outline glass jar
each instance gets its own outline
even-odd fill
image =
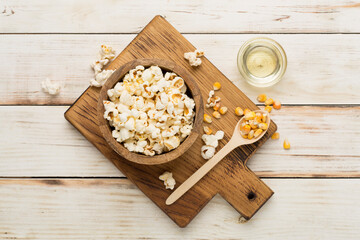
[[[258,87],[268,87],[273,85],[281,80],[286,70],[287,66],[287,58],[285,52],[279,43],[269,38],[260,37],[251,39],[244,43],[238,52],[237,61],[238,68],[241,74],[249,84]]]

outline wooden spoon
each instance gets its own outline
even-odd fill
[[[263,131],[261,135],[256,138],[250,139],[246,139],[241,136],[240,127],[240,123],[245,120],[243,116],[238,122],[236,126],[232,136],[229,142],[217,153],[200,168],[191,176],[184,182],[167,198],[166,203],[167,205],[171,205],[183,195],[202,178],[218,163],[229,153],[234,149],[240,146],[244,145],[251,144],[261,139],[265,134],[269,128],[270,124],[270,117],[267,111],[260,110],[256,110],[255,113],[259,112],[267,115],[266,124],[267,122],[268,128],[264,131]]]

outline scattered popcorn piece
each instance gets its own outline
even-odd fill
[[[202,140],[204,141],[205,145],[214,147],[215,149],[218,145],[218,141],[224,138],[224,132],[220,130],[215,133],[216,134],[210,135],[205,135],[207,134],[202,135]]]
[[[265,111],[266,111],[270,113],[272,111],[272,107],[270,106],[265,106]]]
[[[219,140],[223,139],[224,135],[224,132],[220,130],[215,133],[215,137]]]
[[[221,98],[217,96],[214,96],[214,90],[210,90],[209,93],[208,99],[207,100],[206,107],[209,108],[216,106],[216,104],[220,102]]]
[[[103,101],[105,109],[104,118],[108,120],[112,130],[112,134],[114,138],[130,151],[144,154],[150,156],[173,150],[179,146],[192,131],[195,112],[195,103],[193,99],[186,95],[186,88],[184,80],[173,73],[167,73],[163,74],[162,70],[157,66],[152,66],[146,69],[142,66],[137,66],[126,74],[122,80],[117,83],[113,88],[108,90],[107,93],[110,101]],[[99,74],[103,74],[106,70]]]
[[[265,105],[269,106],[273,104],[274,102],[275,101],[271,98],[269,98],[265,100]]]
[[[59,84],[55,82],[51,82],[47,77],[46,80],[41,82],[42,90],[46,93],[47,93],[51,95],[55,95],[59,94],[61,88],[60,84]]]
[[[275,139],[273,140],[279,139],[279,135],[280,136],[278,132],[275,132],[271,137],[271,139]]]
[[[112,60],[115,56],[115,50],[112,49],[112,47],[109,47],[103,44],[102,46],[101,44],[101,48],[99,52],[100,58],[101,59],[107,59]]]
[[[243,108],[237,107],[235,109],[235,114],[238,116],[242,116],[244,113],[245,112],[241,109]]]
[[[205,159],[210,159],[215,153],[215,149],[218,145],[218,141],[224,138],[224,132],[220,130],[213,134],[206,134],[202,135],[202,139],[204,142],[206,144],[202,146],[201,151],[201,156]]]
[[[265,102],[267,100],[267,96],[264,94],[260,94],[259,96],[258,94],[257,100],[260,102]]]
[[[228,110],[228,108],[224,106],[219,109],[220,114],[224,115],[224,113],[225,115]]]
[[[102,44],[100,50],[98,54],[98,59],[91,64],[91,68],[92,67],[94,71],[95,79],[91,79],[90,81],[90,85],[95,87],[99,87],[103,86],[103,85],[109,77],[114,71],[112,70],[103,70],[103,69],[115,56],[115,52],[112,48]]]
[[[287,150],[291,149],[290,148],[290,141],[289,143],[288,139],[285,139],[283,144],[283,148]]]
[[[208,114],[204,114],[204,118],[203,121],[207,123],[212,123],[212,119],[211,118]]]
[[[96,60],[95,62],[91,64],[91,67],[94,69],[95,75],[99,74],[103,69],[103,67],[109,63],[109,59],[99,59],[101,60]]]
[[[99,87],[103,86],[107,79],[113,74],[114,70],[105,70],[99,73],[95,76],[95,79],[91,79],[90,81],[90,85],[95,87]]]
[[[184,58],[189,61],[190,65],[194,67],[199,66],[202,62],[200,58],[201,57],[205,54],[204,53],[203,51],[195,50],[194,52],[190,52],[184,53]]]
[[[212,133],[212,129],[210,127],[206,126],[203,127],[205,133],[208,135],[210,135]]]
[[[211,146],[203,145],[201,149],[201,156],[205,159],[207,160],[208,159],[212,158],[214,156],[215,152],[215,148]]]
[[[221,117],[219,112],[218,111],[214,111],[212,114],[214,118],[220,119]]]
[[[213,85],[213,89],[216,90],[220,90],[221,86],[222,85],[218,82],[215,82]]]
[[[280,101],[275,100],[273,104],[273,108],[277,110],[281,109],[281,105]]]
[[[159,176],[159,179],[163,181],[164,181],[164,186],[165,184],[166,189],[170,189],[173,190],[176,183],[175,179],[173,177],[172,173],[168,172],[164,172],[163,174]]]

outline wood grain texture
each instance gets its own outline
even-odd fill
[[[0,5],[0,32],[11,33],[96,33],[138,33],[148,21],[158,14],[165,16],[180,32],[193,33],[210,33],[279,32],[295,33],[302,32],[326,32],[331,33],[348,32],[360,32],[360,27],[358,23],[360,19],[359,12],[360,5],[357,1],[335,0],[321,0],[304,2],[300,0],[274,0],[271,5],[265,0],[247,2],[226,0],[221,2],[214,0],[195,2],[190,0],[182,1],[168,1],[162,0],[148,1],[144,0],[136,1],[116,1],[106,0],[101,2],[94,0],[82,0],[74,2],[70,0],[57,1],[53,3],[39,0],[7,0]]]
[[[185,227],[215,194],[219,193],[238,211],[247,219],[251,218],[258,210],[273,194],[272,190],[267,186],[250,170],[245,166],[246,162],[255,152],[276,130],[276,125],[272,120],[266,133],[260,140],[253,144],[239,147],[232,152],[195,186],[173,205],[167,206],[165,202],[170,192],[158,183],[158,177],[163,171],[171,169],[172,174],[179,176],[176,180],[180,184],[201,166],[205,161],[201,156],[200,151],[203,142],[199,137],[191,148],[180,157],[166,164],[147,166],[133,163],[126,160],[112,150],[102,136],[99,128],[98,113],[96,109],[101,89],[90,86],[65,113],[65,118],[76,128],[110,160],[138,187],[174,221],[181,227]],[[183,56],[184,52],[195,51],[194,47],[174,28],[161,16],[156,16],[110,65],[107,69],[118,69],[126,63],[138,58],[162,58],[172,61],[189,72],[196,81],[204,100],[206,98],[214,82],[218,81],[226,91],[218,91],[216,95],[221,97],[221,103],[233,109],[237,106],[254,110],[259,108],[252,102],[238,89],[216,68],[203,56],[201,66],[193,68]],[[228,141],[238,120],[236,115],[226,114],[218,121],[213,122],[212,126],[220,128],[225,132],[224,141]],[[223,148],[224,142],[218,145]]]
[[[86,240],[91,239],[162,239],[166,240],[181,239],[257,239],[273,240],[284,239],[357,239],[360,234],[359,224],[360,220],[360,209],[355,203],[360,202],[360,179],[262,179],[277,192],[262,209],[249,221],[241,224],[239,214],[235,212],[229,204],[217,195],[187,228],[179,228],[166,218],[165,214],[158,209],[128,180],[105,179],[80,179],[76,180],[68,179],[25,179],[21,180],[0,179],[0,239],[42,239],[46,240],[55,239],[63,240],[70,239]]]
[[[360,177],[360,167],[358,159],[360,158],[360,130],[360,107],[350,107],[292,106],[285,106],[279,111],[272,111],[272,117],[278,125],[280,136],[280,140],[267,141],[256,153],[248,163],[249,168],[255,171],[257,175],[264,177]],[[75,176],[84,177],[119,177],[124,176],[96,149],[62,117],[68,106],[1,106],[0,112],[0,134],[7,138],[0,138],[0,177],[29,177],[33,176],[50,177],[71,177]],[[282,149],[282,141],[285,136],[290,140],[292,148],[289,152]],[[351,142],[343,140],[344,133],[353,140]],[[213,127],[214,131],[220,130]]]
[[[260,89],[249,86],[241,77],[236,67],[236,55],[241,45],[248,39],[259,35],[249,34],[216,34],[204,35],[188,34],[184,36],[197,47],[205,50],[206,57],[217,67],[238,87],[249,96],[251,100],[256,101],[256,96],[263,92],[288,104],[360,104],[360,81],[356,78],[360,73],[358,65],[360,61],[360,34],[272,34],[267,36],[276,40],[284,47],[288,57],[288,68],[283,80],[272,88]],[[0,77],[0,104],[71,104],[83,91],[89,85],[89,81],[93,76],[93,71],[90,67],[90,63],[94,61],[100,45],[104,43],[110,45],[119,53],[136,36],[125,34],[104,34],[78,35],[70,34],[62,35],[57,34],[53,35],[4,35],[0,36],[0,72],[4,73]],[[64,85],[59,96],[52,97],[41,91],[41,82],[47,77]]]

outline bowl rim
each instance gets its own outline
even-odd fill
[[[99,95],[97,107],[97,114],[100,130],[104,138],[111,148],[118,154],[127,160],[135,163],[149,165],[161,164],[169,162],[179,157],[189,149],[200,135],[200,131],[204,109],[200,89],[191,75],[184,69],[174,62],[169,60],[152,58],[154,59],[137,59],[126,63],[119,68],[113,73],[102,87]],[[152,156],[147,156],[139,153],[131,152],[127,149],[112,136],[111,132],[111,128],[107,120],[103,116],[105,109],[103,102],[104,100],[108,100],[107,91],[115,86],[117,82],[121,81],[124,76],[132,69],[139,65],[146,67],[153,66],[159,66],[162,70],[174,72],[183,79],[195,102],[195,113],[193,127],[192,131],[180,145],[174,150],[164,153]]]

